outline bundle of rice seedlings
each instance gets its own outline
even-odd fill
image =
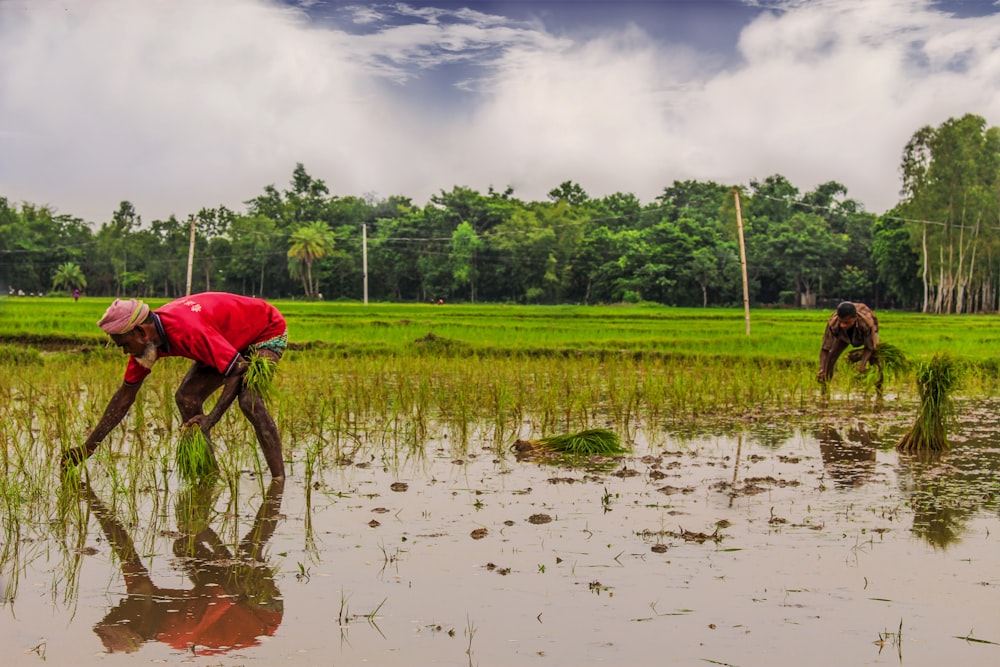
[[[890,343],[884,343],[880,342],[876,347],[869,362],[871,366],[881,365],[884,371],[891,374],[897,374],[905,371],[908,367],[908,361],[905,355],[900,348]],[[864,353],[864,348],[858,348],[848,351],[848,361],[852,363],[859,363]]]
[[[608,429],[596,428],[570,434],[550,436],[536,440],[518,440],[513,446],[519,453],[544,451],[574,456],[613,456],[627,453],[628,449],[623,447],[617,434]]]
[[[179,476],[186,481],[195,482],[203,480],[217,473],[218,469],[209,441],[199,425],[186,425],[181,428],[176,455],[176,462]]]
[[[961,368],[959,363],[947,353],[938,353],[928,362],[921,362],[916,372],[916,377],[920,401],[917,419],[911,428],[896,445],[897,449],[902,452],[933,451],[945,451],[950,448],[945,429],[945,423],[951,414],[953,406],[951,394],[958,386],[961,378]]]
[[[251,353],[248,360],[248,366],[243,376],[243,386],[261,397],[265,403],[269,402],[275,391],[274,378],[277,365],[273,360],[257,353]]]

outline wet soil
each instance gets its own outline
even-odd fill
[[[24,527],[15,543],[19,566],[0,575],[0,590],[6,591],[0,635],[4,665],[521,665],[994,665],[1000,661],[1000,516],[1000,443],[995,404],[963,405],[949,454],[930,459],[900,455],[893,448],[911,415],[861,410],[809,420],[772,418],[684,433],[642,428],[630,437],[631,455],[576,464],[518,458],[501,443],[479,442],[466,449],[453,446],[446,432],[412,458],[376,452],[322,467],[306,480],[304,461],[292,460],[282,489],[245,474],[236,485],[202,493],[178,488],[145,490],[127,502],[118,497],[107,471],[96,467],[77,501],[89,514],[83,537],[44,526]]]

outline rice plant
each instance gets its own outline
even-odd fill
[[[893,344],[880,342],[876,347],[873,357],[873,359],[879,361],[887,373],[897,373],[904,372],[909,367],[909,362],[906,356],[900,348]]]
[[[198,424],[184,425],[180,432],[176,456],[177,470],[181,478],[189,482],[198,482],[218,473],[218,467],[209,440]]]
[[[879,342],[869,359],[867,372],[857,374],[857,378],[865,389],[874,389],[878,399],[882,398],[885,375],[898,376],[907,370],[909,365],[907,358],[900,348],[890,343]],[[847,358],[849,363],[856,364],[860,362],[865,352],[864,348],[858,348],[848,351]]]
[[[874,366],[880,366],[886,373],[893,374],[898,374],[907,370],[909,364],[906,356],[900,348],[890,343],[886,343],[880,342],[876,347],[869,361],[869,365]],[[848,361],[851,363],[859,363],[864,353],[864,348],[858,348],[848,351]]]
[[[950,447],[945,428],[947,419],[951,416],[953,405],[951,394],[958,386],[962,375],[960,363],[947,353],[938,353],[929,361],[920,363],[916,372],[916,378],[920,402],[916,422],[897,444],[897,449],[902,452],[935,451],[947,451]]]
[[[244,387],[261,397],[265,403],[270,403],[275,391],[274,377],[276,369],[276,363],[270,358],[255,352],[251,354],[248,360],[248,365],[243,377]]]

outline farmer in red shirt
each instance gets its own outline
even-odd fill
[[[253,426],[271,474],[275,478],[284,478],[284,466],[279,432],[261,396],[244,385],[243,378],[250,355],[257,354],[275,363],[282,357],[287,341],[285,320],[277,309],[263,300],[226,293],[207,292],[173,300],[153,312],[142,300],[116,299],[98,324],[129,357],[123,383],[111,399],[102,417],[83,446],[68,450],[63,457],[63,465],[78,464],[91,455],[108,434],[127,414],[143,381],[159,358],[179,355],[194,361],[174,395],[185,425],[199,424],[206,435],[235,400]],[[222,394],[209,414],[203,414],[203,402],[221,386]]]

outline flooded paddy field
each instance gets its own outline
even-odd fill
[[[520,458],[484,430],[459,444],[447,428],[434,430],[422,448],[401,451],[363,446],[336,460],[308,460],[308,446],[294,450],[286,482],[275,485],[247,470],[211,485],[190,488],[167,473],[128,478],[114,456],[90,461],[81,486],[56,489],[60,514],[5,523],[0,636],[4,665],[597,665],[994,665],[1000,663],[1000,434],[995,416],[1000,402],[960,401],[949,453],[925,460],[896,453],[893,446],[913,419],[912,405],[895,413],[848,405],[823,414],[777,416],[690,431],[640,425],[627,435],[631,454],[584,464]]]

